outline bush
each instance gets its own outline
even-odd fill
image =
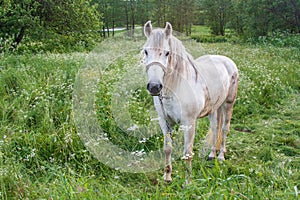
[[[20,44],[16,50],[19,53],[32,53],[51,52],[57,53],[76,52],[80,52],[89,51],[93,49],[97,43],[103,40],[97,32],[91,32],[86,34],[72,33],[64,35],[57,34],[49,32],[40,39],[24,38],[23,42]]]
[[[272,45],[278,47],[293,47],[300,48],[300,34],[291,34],[287,32],[274,32],[268,36],[262,36],[258,37],[257,42],[261,44],[268,45]]]

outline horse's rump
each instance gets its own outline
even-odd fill
[[[224,102],[232,91],[236,88],[231,88],[232,82],[232,78],[237,78],[237,74],[238,70],[235,64],[232,60],[227,57],[218,55],[206,55],[200,57],[196,59],[199,78],[201,82],[205,83],[208,97],[207,96],[207,101],[208,101],[206,106],[208,106],[212,112],[219,108]]]

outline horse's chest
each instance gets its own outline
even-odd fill
[[[166,112],[166,117],[173,121],[173,122],[178,123],[181,121],[181,113],[182,113],[180,104],[179,103],[179,102],[172,100],[166,100],[165,102],[164,100],[163,107],[165,114]]]

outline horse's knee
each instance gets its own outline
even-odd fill
[[[165,135],[164,142],[164,150],[166,155],[167,155],[171,154],[172,148],[172,140],[171,135],[172,134],[168,133]]]
[[[165,145],[164,150],[164,151],[166,155],[170,155],[172,151],[172,149],[171,145]]]

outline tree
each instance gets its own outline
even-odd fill
[[[108,38],[110,33],[109,29],[110,27],[113,10],[115,8],[111,7],[114,5],[109,1],[105,0],[95,0],[91,2],[95,5],[100,5],[98,6],[98,10],[101,14],[102,13],[101,19],[103,22],[103,23],[102,30],[103,28],[102,34],[103,32],[102,36],[105,37],[107,32],[107,34]]]
[[[0,14],[0,40],[9,40],[8,48],[13,49],[17,47],[22,40],[26,34],[35,29],[39,26],[37,12],[38,4],[33,0],[21,1],[23,0],[12,0],[10,1],[1,1]],[[2,43],[0,44],[0,48],[4,48]]]
[[[191,28],[192,24],[194,21],[196,8],[197,8],[195,0],[165,0],[167,1],[160,0],[156,0],[153,2],[154,6],[154,7],[152,15],[155,20],[157,23],[157,25],[161,27],[165,25],[166,21],[171,22],[172,25],[174,29],[180,32],[185,32],[188,36],[191,32]]]
[[[229,24],[231,28],[235,29],[238,34],[243,36],[247,38],[252,38],[254,39],[260,36],[268,36],[270,33],[280,31],[287,31],[293,33],[299,33],[300,29],[300,0],[254,0],[250,1],[236,0],[232,0],[233,6]]]
[[[224,36],[225,34],[225,29],[226,25],[229,20],[228,19],[229,13],[232,5],[231,0],[203,0],[202,3],[202,9],[203,9],[205,13],[206,23],[211,29],[212,33],[216,35],[220,35]]]
[[[34,40],[41,40],[51,38],[61,39],[60,43],[67,42],[75,42],[86,39],[88,35],[94,34],[95,38],[100,26],[100,15],[96,9],[96,5],[91,6],[90,1],[80,0],[66,0],[64,1],[56,0],[5,0],[0,2],[1,6],[0,11],[0,36],[1,40],[11,40],[10,48],[15,49],[20,44],[24,37]]]
[[[240,35],[244,34],[244,30],[246,26],[247,13],[246,10],[247,6],[247,2],[243,0],[233,0],[232,3],[232,10],[228,19],[228,26],[236,31],[238,35]]]
[[[266,0],[265,4],[266,2],[267,6],[265,12],[270,12],[272,17],[270,19],[271,21],[272,31],[277,30],[285,30],[285,29],[290,31],[296,33],[300,31],[300,1],[298,0]]]
[[[91,6],[90,1],[80,0],[63,0],[65,1],[57,0],[39,0],[40,4],[39,9],[39,16],[42,22],[44,27],[50,29],[54,32],[60,34],[69,34],[86,33],[91,31],[95,31],[99,30],[100,26],[100,15],[96,9],[96,5]]]
[[[148,20],[152,20],[156,25],[161,27],[165,25],[166,21],[171,22],[175,30],[182,32],[185,32],[188,36],[191,32],[191,28],[195,18],[197,5],[197,0],[121,0],[123,1],[115,0],[93,0],[93,3],[98,3],[99,5],[100,12],[103,13],[103,19],[106,29],[112,28],[116,25],[121,26],[125,26],[127,30],[134,30],[137,23],[138,24],[142,25]]]

